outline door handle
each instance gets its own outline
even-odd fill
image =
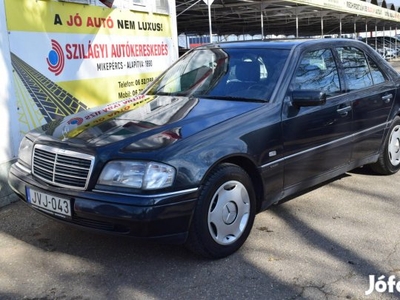
[[[393,96],[392,94],[389,94],[382,96],[382,99],[384,103],[389,103],[393,97]]]
[[[337,111],[342,117],[346,117],[348,114],[352,109],[352,107],[350,106],[346,106],[344,107],[338,108]]]

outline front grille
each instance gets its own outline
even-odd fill
[[[93,167],[94,157],[90,155],[68,150],[65,150],[49,146],[41,145],[36,145],[34,149],[33,158],[33,175],[48,183],[58,186],[82,190],[87,188],[88,183],[91,173]]]

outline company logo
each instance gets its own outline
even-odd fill
[[[65,62],[64,59],[64,53],[60,44],[56,41],[52,39],[51,41],[52,47],[53,48],[49,51],[48,56],[46,59],[48,65],[48,69],[57,76],[63,71]]]
[[[80,117],[74,117],[67,121],[67,124],[65,124],[62,130],[63,140],[65,140],[69,138],[70,137],[74,136],[74,134],[78,134],[76,130],[80,124],[81,125],[84,121],[84,119]]]
[[[392,275],[387,278],[383,275],[377,278],[377,280],[376,281],[375,275],[369,275],[369,288],[365,293],[366,296],[370,295],[371,293],[375,291],[379,293],[386,293],[384,292],[392,293],[396,293],[396,291],[400,293],[400,281],[396,280],[396,279],[395,275]]]
[[[70,125],[81,125],[83,122],[83,118],[77,117],[75,117],[69,120],[68,121],[67,123]]]

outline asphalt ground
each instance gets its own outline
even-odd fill
[[[361,167],[257,215],[253,229],[247,241],[239,251],[231,256],[220,260],[207,260],[195,256],[180,246],[140,242],[135,240],[83,231],[53,221],[33,211],[23,203],[18,201],[0,209],[0,299],[329,299],[400,299],[400,292],[392,285],[393,292],[381,290],[390,285],[389,277],[396,285],[400,280],[400,201],[399,197],[400,173],[390,176],[378,176]],[[373,275],[379,284],[374,286],[378,289],[367,296],[366,292],[370,287],[369,279]]]

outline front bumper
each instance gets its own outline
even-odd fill
[[[145,239],[160,240],[164,242],[182,243],[186,240],[197,197],[197,189],[154,195],[139,195],[115,194],[98,191],[73,191],[69,189],[55,187],[35,181],[32,176],[14,164],[10,170],[8,180],[10,186],[19,197],[32,208],[55,220],[77,226],[82,228]],[[26,189],[27,187],[46,194],[61,198],[67,198],[71,200],[72,215],[69,219],[41,210],[27,202]]]

